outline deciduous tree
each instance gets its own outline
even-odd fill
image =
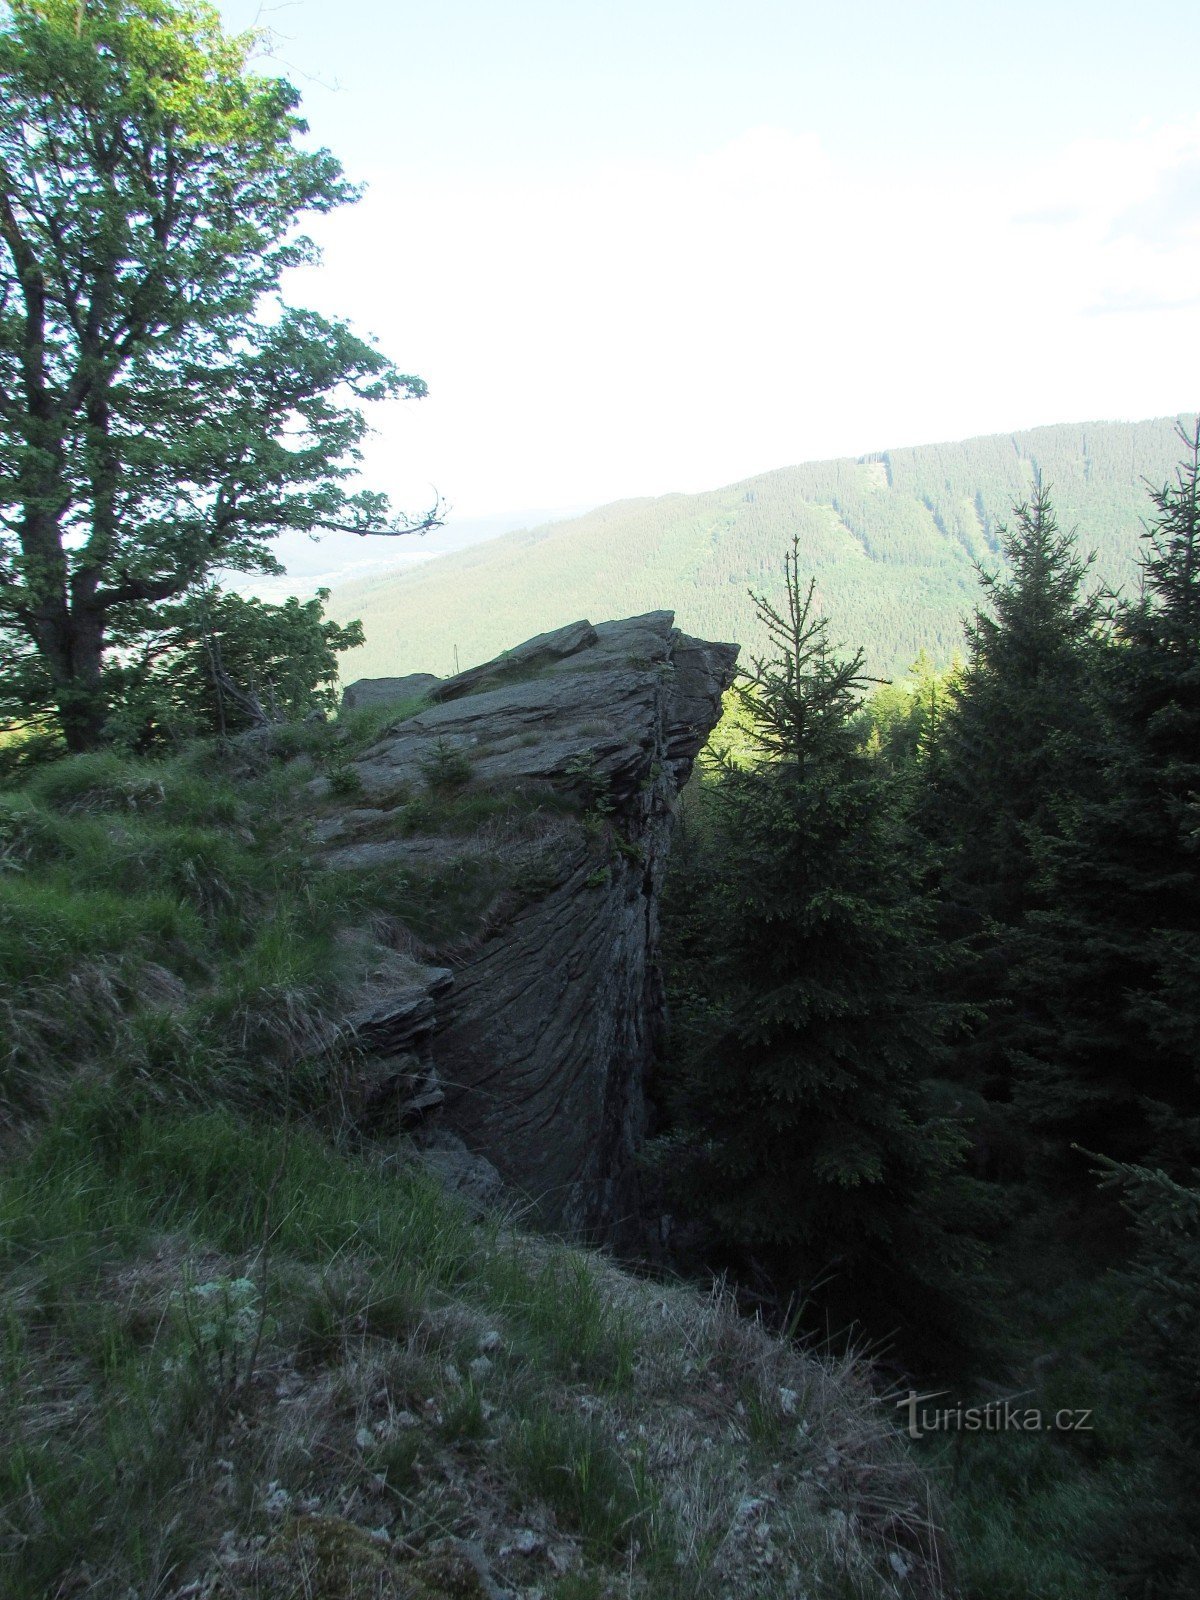
[[[172,602],[216,567],[273,570],[269,540],[285,528],[395,534],[432,523],[393,516],[384,495],[352,488],[367,425],[358,403],[426,392],[348,326],[287,304],[282,292],[287,269],[315,259],[315,247],[296,228],[303,214],[329,211],[356,197],[331,154],[300,142],[306,130],[292,85],[249,70],[255,37],[224,35],[215,9],[199,0],[13,0],[0,33],[0,624],[35,651],[70,748],[86,748],[102,738],[106,712],[103,667],[107,639],[123,608]]]

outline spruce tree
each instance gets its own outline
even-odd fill
[[[785,1295],[821,1282],[816,1304],[835,1323],[861,1317],[877,1334],[904,1324],[951,1322],[963,1251],[945,1223],[961,1136],[925,1110],[923,1079],[933,1071],[950,1017],[940,995],[926,904],[916,890],[883,767],[866,753],[851,719],[865,678],[861,651],[844,660],[830,647],[827,621],[815,613],[813,584],[801,586],[794,544],[782,610],[753,596],[775,654],[755,662],[735,690],[747,712],[759,759],[747,765],[726,759],[715,789],[706,1036],[681,1071],[675,1108],[679,1125],[668,1146],[677,1180],[738,1262],[765,1265],[774,1286]]]
[[[1106,654],[1103,680],[1105,712],[1104,768],[1092,792],[1079,802],[1073,827],[1046,851],[1047,906],[1029,919],[1029,945],[1023,971],[1054,1003],[1055,1029],[1030,1052],[1022,1098],[1032,1121],[1123,1160],[1160,1162],[1183,1169],[1200,1158],[1200,645],[1200,515],[1197,486],[1200,424],[1183,438],[1189,453],[1174,482],[1151,494],[1155,512],[1144,538],[1141,593],[1116,609],[1116,643]]]
[[[966,628],[968,653],[939,737],[941,832],[949,852],[948,873],[964,913],[977,923],[1015,924],[1037,897],[1039,838],[1057,831],[1072,797],[1087,791],[1096,764],[1098,727],[1091,690],[1097,659],[1098,597],[1082,593],[1091,560],[1079,556],[1074,536],[1059,530],[1048,490],[1039,486],[1031,500],[1014,508],[1015,526],[1000,530],[1008,573],[980,573],[986,600]]]
[[[1007,573],[981,573],[986,599],[967,628],[967,658],[944,716],[930,761],[924,807],[927,832],[940,859],[941,930],[957,951],[950,991],[970,1009],[974,1024],[957,1054],[955,1075],[980,1112],[976,1126],[977,1149],[991,1176],[1013,1180],[1038,1165],[1027,1106],[1020,1104],[1030,1058],[1052,1057],[1057,1027],[1056,963],[1070,958],[1069,948],[1056,941],[1031,978],[1028,927],[1051,904],[1045,859],[1054,842],[1072,833],[1078,806],[1099,783],[1104,742],[1095,686],[1103,654],[1100,599],[1084,592],[1090,560],[1079,555],[1074,536],[1059,529],[1048,490],[1040,485],[1029,502],[1015,506],[1013,526],[1001,530]]]
[[[1142,597],[1122,616],[1122,632],[1129,643],[1118,659],[1114,700],[1123,733],[1114,837],[1123,844],[1138,926],[1145,928],[1145,981],[1129,989],[1128,1015],[1133,1029],[1143,1028],[1157,1055],[1155,1081],[1146,1091],[1161,1095],[1163,1119],[1200,1117],[1200,581],[1200,417],[1191,432],[1179,431],[1189,453],[1175,480],[1151,496],[1157,513],[1145,536]],[[1193,1127],[1186,1142],[1200,1155]]]

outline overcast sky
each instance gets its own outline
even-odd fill
[[[263,6],[230,0],[221,7],[229,27],[263,24],[276,36],[259,69],[287,74],[302,91],[312,131],[368,189],[364,200],[319,222],[325,265],[292,284],[292,298],[346,316],[431,387],[429,399],[377,413],[370,479],[416,509],[436,486],[462,516],[590,506],[616,497],[707,488],[798,461],[1059,421],[1158,416],[1200,405],[1200,11],[1182,0],[1130,3],[779,4],[772,0],[400,0],[299,0]]]

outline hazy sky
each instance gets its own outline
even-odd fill
[[[231,0],[221,10],[232,28],[259,22],[276,36],[259,70],[283,72],[301,88],[314,139],[331,148],[368,194],[313,229],[326,248],[324,267],[295,283],[292,296],[374,333],[400,366],[428,380],[430,398],[379,412],[370,477],[415,509],[435,486],[467,517],[533,507],[580,508],[625,495],[708,488],[790,462],[1058,421],[1161,415],[1200,406],[1200,11],[1183,0],[1127,3],[778,4],[771,0],[424,0],[424,4],[310,0],[263,6]]]

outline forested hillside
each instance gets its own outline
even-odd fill
[[[846,638],[865,641],[869,670],[901,672],[923,647],[942,662],[954,655],[978,588],[973,562],[1000,563],[999,527],[1040,479],[1051,488],[1063,527],[1078,527],[1081,549],[1097,551],[1097,576],[1113,584],[1130,585],[1145,508],[1145,478],[1158,486],[1171,474],[1179,449],[1172,418],[1142,422],[1072,424],[779,469],[707,493],[615,502],[575,519],[509,535],[400,575],[345,586],[334,593],[332,609],[337,619],[362,618],[366,643],[344,659],[343,679],[425,670],[444,673],[488,658],[515,640],[587,616],[622,616],[668,606],[682,629],[709,638],[736,639],[754,651],[765,643],[746,590],[778,596],[778,552],[798,533],[802,568],[817,575],[819,602]]]
[[[863,651],[834,652],[797,544],[785,553],[783,604],[757,603],[769,651],[740,676],[700,782],[688,789],[662,916],[672,1032],[656,1086],[660,1120],[651,1156],[680,1217],[705,1233],[705,1263],[776,1297],[815,1332],[851,1326],[891,1348],[930,1394],[970,1394],[976,1419],[911,1427],[953,1487],[949,1514],[961,1600],[1194,1600],[1199,1593],[1200,1364],[1200,418],[1179,436],[1183,465],[1147,498],[1137,580],[1124,601],[1097,596],[1087,563],[1043,487],[1015,510],[1003,541],[1005,574],[982,579],[958,666],[866,692]],[[982,1409],[1004,1394],[1032,1408],[1025,1422]]]

